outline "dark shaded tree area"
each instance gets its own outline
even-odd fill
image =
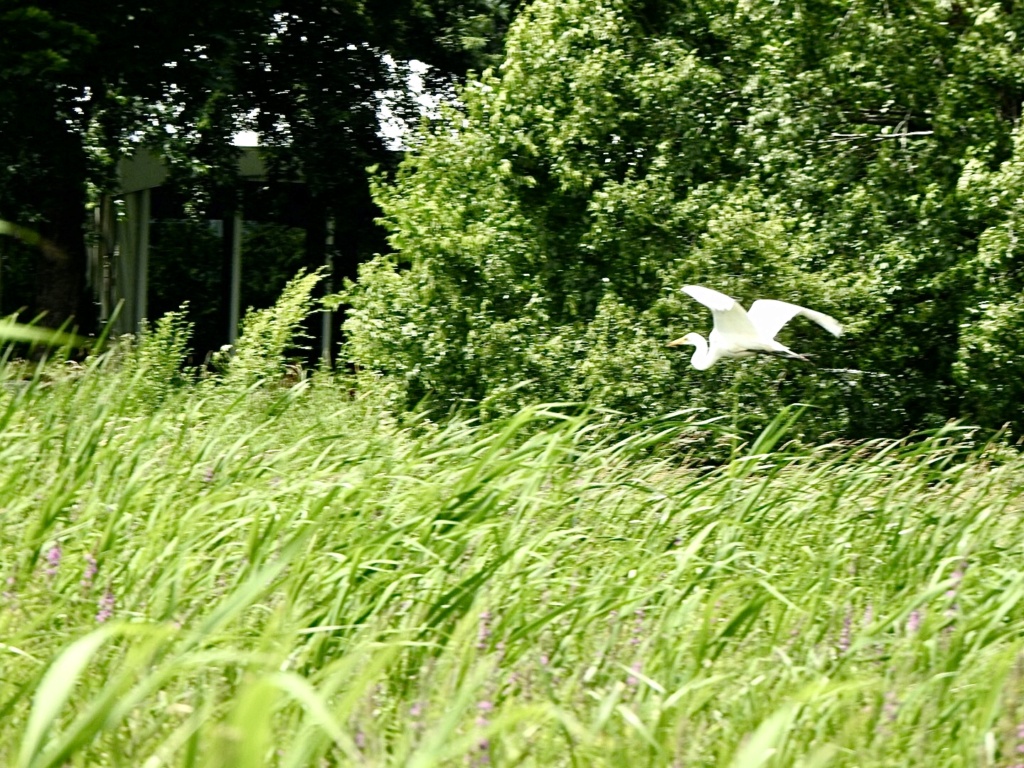
[[[366,166],[396,162],[378,133],[376,93],[405,89],[402,62],[415,57],[433,65],[436,78],[457,76],[491,61],[517,2],[417,0],[381,3],[358,0],[256,0],[247,3],[183,0],[155,0],[146,4],[104,0],[86,3],[63,0],[37,4],[7,1],[0,5],[0,206],[0,217],[33,227],[49,246],[34,253],[33,295],[20,299],[32,314],[45,310],[49,324],[72,317],[88,328],[93,305],[85,287],[84,212],[92,190],[111,188],[116,159],[141,142],[159,148],[171,162],[180,188],[188,191],[198,210],[210,199],[235,195],[233,132],[246,128],[258,128],[271,151],[274,170],[285,177],[301,170],[318,211],[333,214],[352,229],[346,243],[365,241],[355,260],[378,242],[369,232],[375,209],[367,191]],[[388,66],[383,55],[390,52],[399,65]]]

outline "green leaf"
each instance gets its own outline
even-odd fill
[[[18,761],[19,768],[32,768],[41,755],[46,736],[55,723],[81,675],[93,657],[108,640],[119,632],[119,624],[109,624],[95,630],[74,642],[59,655],[41,679],[32,700],[32,708],[22,741]]]

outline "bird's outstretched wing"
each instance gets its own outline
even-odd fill
[[[732,337],[757,337],[758,333],[746,312],[736,300],[720,292],[700,286],[692,285],[682,287],[683,291],[712,311],[714,323],[714,330],[724,335]]]
[[[835,336],[840,336],[843,330],[841,324],[829,315],[786,302],[768,299],[754,301],[747,313],[749,320],[755,327],[758,333],[763,337],[773,339],[778,333],[790,320],[799,315],[806,317],[824,328]]]

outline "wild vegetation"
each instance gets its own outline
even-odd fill
[[[188,329],[179,315],[78,365],[6,363],[0,385],[0,656],[0,763],[12,766],[600,765],[801,766],[1016,765],[1024,740],[1024,513],[1024,460],[955,428],[901,442],[812,445],[800,439],[803,412],[787,409],[759,436],[709,411],[675,412],[624,433],[613,413],[546,404],[497,420],[397,418],[380,389],[320,372],[289,382],[282,354],[305,311],[315,275],[293,282],[275,310],[250,316],[235,356],[197,378],[179,375]]]
[[[347,303],[346,369],[307,371],[288,362],[322,273],[299,274],[272,308],[249,312],[237,344],[196,369],[187,364],[192,327],[185,312],[168,314],[132,337],[97,342],[82,356],[37,353],[43,343],[81,345],[82,338],[0,320],[0,340],[36,346],[32,363],[4,351],[0,365],[0,765],[24,767],[489,766],[1024,766],[1024,462],[1015,441],[1022,424],[1020,244],[1024,11],[1015,3],[535,0],[511,27],[502,66],[475,76],[419,135],[394,177],[381,170],[374,190],[394,251],[373,259],[334,301]],[[345,88],[380,82],[382,62],[363,49],[306,47],[352,30],[320,1],[300,9],[276,39],[249,25],[236,41],[214,28],[209,56],[185,68],[198,78],[179,138],[199,141],[231,132],[231,104],[293,92],[338,55],[353,65],[373,59],[373,71]],[[711,321],[677,289],[693,281],[749,300],[764,296],[797,301],[841,318],[848,334],[798,338],[817,365],[757,359],[695,373],[663,343]],[[39,32],[0,52],[0,72],[29,92],[40,67],[71,112],[103,34],[31,7],[2,17]],[[74,188],[34,186],[74,210],[83,200],[90,129],[118,144],[167,81],[158,55],[96,79],[105,89],[55,130],[73,132]],[[342,96],[271,127],[299,127],[327,194],[336,169],[316,130],[348,123]],[[414,14],[436,10],[422,35],[451,34],[470,49],[472,9],[502,14],[518,2],[411,3]],[[273,53],[272,90],[239,94],[233,75]],[[9,169],[58,164],[26,143],[3,143]],[[259,3],[247,15],[213,4],[240,26],[277,5]],[[20,185],[6,178],[0,186],[4,217]],[[155,3],[138,25],[182,10]],[[23,220],[0,231],[26,241]],[[0,129],[32,118],[9,110]],[[377,18],[355,3],[351,22]]]

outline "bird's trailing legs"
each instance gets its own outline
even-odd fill
[[[764,351],[759,353],[774,357],[780,357],[786,359],[794,359],[813,364],[813,361],[807,356],[794,352],[790,349],[785,351]]]

